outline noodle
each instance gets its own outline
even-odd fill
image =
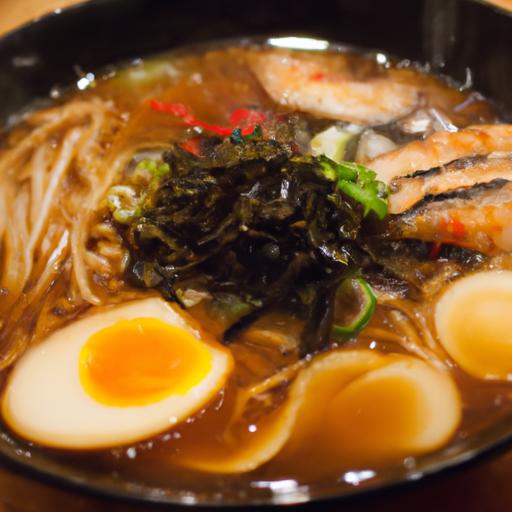
[[[36,150],[31,161],[32,165],[29,167],[31,179],[31,210],[30,221],[33,226],[36,223],[42,207],[43,196],[45,187],[45,176],[48,165],[48,149],[45,144]]]
[[[93,206],[121,167],[110,167],[106,173],[103,162],[107,141],[119,131],[120,122],[107,105],[98,101],[78,101],[37,113],[25,120],[27,125],[36,127],[27,136],[0,155],[0,206],[6,214],[0,225],[0,236],[2,251],[0,283],[4,291],[0,301],[0,310],[4,317],[20,318],[46,295],[65,266],[68,273],[78,277],[77,281],[79,293],[68,292],[72,301],[98,304],[102,301],[92,292],[88,277],[88,264],[104,273],[113,273],[108,255],[119,257],[114,247],[103,256],[86,252],[88,227]],[[0,346],[3,355],[0,367],[5,367],[17,357],[31,337],[29,322],[22,333],[17,333],[17,343],[7,341],[14,336],[3,325],[0,333]],[[84,215],[84,203],[88,207]],[[107,242],[113,243],[111,235]]]
[[[42,234],[43,230],[49,219],[50,211],[54,206],[56,193],[66,171],[70,167],[70,163],[74,155],[74,150],[78,141],[82,135],[82,131],[77,129],[73,129],[64,140],[62,144],[60,153],[54,167],[51,172],[51,178],[41,202],[41,209],[30,234],[29,243],[27,244],[26,267],[26,272],[23,280],[25,283],[31,269],[31,265],[34,256],[33,252]]]

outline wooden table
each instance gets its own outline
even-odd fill
[[[7,31],[29,20],[56,9],[65,7],[78,2],[80,0],[0,0],[0,33]]]
[[[321,507],[322,512],[333,512],[339,510],[345,512],[366,512],[376,510],[380,512],[432,512],[436,511],[465,512],[503,512],[512,511],[512,453],[487,462],[417,486],[403,489],[391,495],[379,496],[346,505]],[[144,512],[144,509],[80,496],[29,480],[0,467],[0,500],[6,504],[0,507],[0,512],[53,512],[60,510],[67,512]],[[75,3],[80,0],[0,0],[0,34],[32,18],[58,8]],[[512,8],[512,0],[494,0],[499,6]]]

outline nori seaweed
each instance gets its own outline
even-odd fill
[[[195,280],[210,293],[232,293],[253,306],[251,312],[228,330],[227,337],[272,306],[290,308],[305,319],[302,355],[321,349],[328,341],[332,321],[333,295],[342,281],[356,272],[364,256],[356,241],[360,230],[363,216],[361,206],[341,193],[335,182],[326,178],[317,160],[296,155],[290,145],[272,140],[235,140],[214,141],[205,155],[198,157],[175,145],[162,157],[172,170],[146,197],[139,214],[128,226],[118,226],[130,251],[131,259],[127,272],[129,280],[138,286],[158,289],[166,298],[180,302],[180,290]]]

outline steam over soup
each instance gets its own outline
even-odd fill
[[[245,45],[163,55],[125,67],[103,78],[81,78],[79,91],[65,93],[53,106],[27,115],[4,136],[0,157],[1,250],[0,361],[4,375],[1,408],[4,425],[33,450],[73,459],[75,465],[109,468],[121,477],[153,483],[207,481],[214,473],[234,483],[286,479],[303,483],[338,478],[348,471],[367,469],[374,475],[447,447],[510,410],[512,270],[512,126],[502,123],[492,104],[471,90],[464,90],[416,68],[362,54],[336,51],[311,52]]]

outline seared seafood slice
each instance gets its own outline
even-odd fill
[[[414,208],[402,214],[390,218],[386,236],[396,239],[405,238],[456,245],[490,255],[512,250],[512,183],[502,179],[497,179],[488,183],[480,184],[468,189],[458,189],[446,194],[426,198]]]
[[[412,207],[426,196],[442,194],[460,188],[469,188],[477,184],[490,182],[496,179],[504,179],[512,182],[512,158],[487,158],[475,157],[456,161],[448,165],[410,176],[396,178],[391,184],[391,194],[389,198],[388,209],[390,214],[397,214],[402,213]]]
[[[315,55],[299,54],[294,55],[283,52],[265,52],[256,56],[252,63],[252,69],[268,94],[277,103],[318,116],[365,125],[384,124],[410,113],[418,105],[419,95],[417,87],[396,81],[389,77],[385,71],[369,77],[356,77],[354,71],[347,68],[332,72],[332,61],[329,69],[322,65],[322,60]],[[339,56],[340,64],[344,57]]]
[[[512,151],[512,125],[505,124],[499,125],[474,125],[457,132],[436,132],[423,141],[414,141],[402,147],[382,155],[366,163],[367,166],[376,172],[380,180],[389,184],[396,177],[407,176],[421,170],[428,170],[468,156],[488,155],[493,152],[503,151],[507,152]]]

